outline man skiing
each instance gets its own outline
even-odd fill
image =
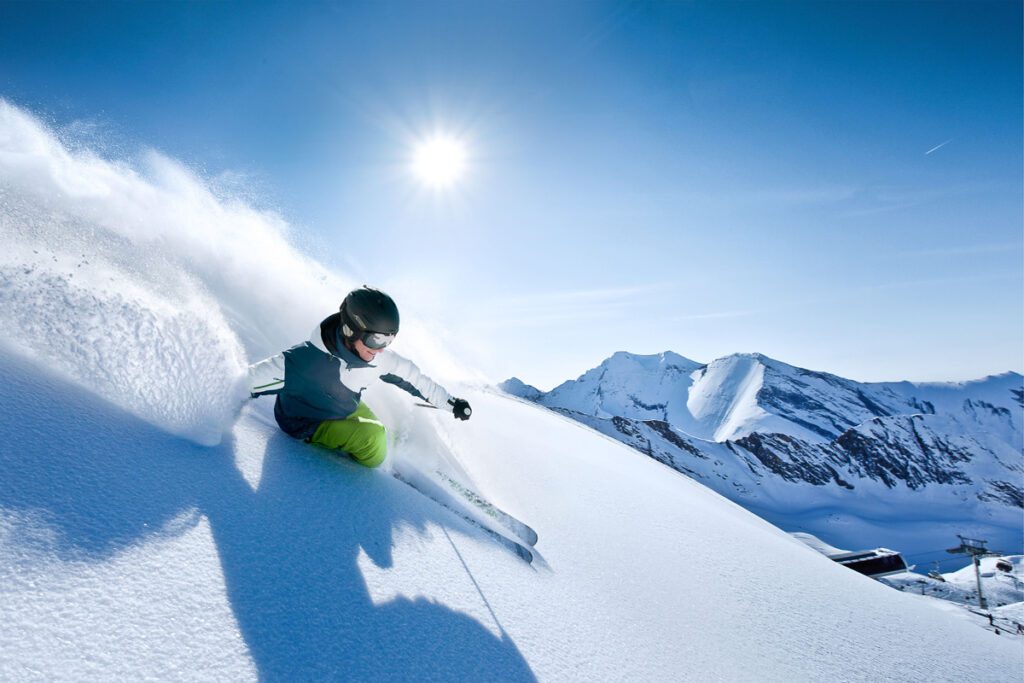
[[[361,399],[362,392],[376,379],[396,385],[436,407],[451,410],[455,418],[466,421],[471,415],[470,405],[463,399],[451,397],[445,389],[423,374],[414,363],[386,348],[394,339],[399,329],[399,312],[392,298],[380,290],[364,286],[349,293],[342,302],[339,311],[322,321],[307,341],[250,367],[251,397],[276,394],[274,413],[279,427],[291,436],[324,447],[344,451],[358,463],[371,468],[379,466],[385,459],[387,447],[385,427]]]

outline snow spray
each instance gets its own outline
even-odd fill
[[[33,116],[0,99],[0,307],[0,336],[6,348],[64,375],[101,396],[160,427],[204,444],[215,444],[232,421],[244,397],[240,380],[250,358],[277,352],[306,336],[314,321],[337,305],[338,294],[351,286],[296,251],[286,242],[287,225],[273,214],[255,210],[238,200],[217,195],[208,183],[169,158],[148,150],[135,163],[107,160],[88,150],[71,150],[58,135]]]
[[[218,442],[234,420],[247,394],[242,380],[247,365],[307,339],[314,326],[335,310],[346,292],[362,283],[331,271],[291,245],[289,224],[272,211],[259,209],[157,151],[144,150],[130,159],[105,157],[72,137],[79,124],[59,130],[0,98],[0,343],[6,350],[43,365],[163,429],[209,446]],[[403,315],[402,348],[427,372],[460,368],[412,315]],[[375,398],[375,408],[399,417],[407,413],[399,396],[383,395]]]

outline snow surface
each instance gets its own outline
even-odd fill
[[[932,605],[948,611],[950,602],[961,608],[957,615],[992,632],[999,631],[1001,635],[1012,637],[1024,637],[1024,556],[1015,555],[1000,557],[983,557],[980,561],[980,579],[988,610],[983,610],[978,606],[977,578],[973,565],[941,575],[941,579],[908,572],[884,577],[883,582],[905,592],[928,597]],[[1000,560],[1011,565],[1011,571],[997,570],[996,563]]]
[[[790,532],[790,535],[822,554],[827,556],[831,556],[849,552],[849,550],[841,549],[831,545],[823,541],[812,534],[804,532]]]
[[[502,389],[552,408],[561,408],[601,418],[618,416],[641,420],[664,420],[690,437],[715,442],[734,441],[755,432],[784,434],[815,443],[826,443],[853,427],[881,417],[940,413],[950,431],[989,435],[984,445],[1018,454],[1024,447],[1024,378],[1013,371],[968,382],[934,383],[862,383],[829,374],[799,368],[757,353],[733,354],[702,365],[670,351],[646,356],[619,351],[575,380],[568,380],[546,394],[516,379]]]
[[[647,356],[618,352],[581,376],[544,393],[519,381],[501,384],[503,390],[556,410],[628,445],[697,480],[762,517],[790,531],[806,531],[835,544],[856,549],[883,546],[901,551],[912,564],[956,542],[957,533],[985,539],[1002,552],[1020,552],[1024,529],[1019,499],[1024,466],[1024,378],[1013,372],[974,381],[942,384],[863,383],[795,367],[756,353],[734,354],[703,365],[669,352]]]
[[[1024,635],[1024,556],[1018,555],[984,557],[980,559],[979,570],[976,574],[973,564],[952,572],[924,575],[908,571],[887,575],[880,578],[881,582],[899,590],[955,603],[968,608],[971,613],[986,618],[974,621],[993,630],[998,628],[1013,635]],[[851,551],[832,546],[813,535],[803,532],[792,532],[792,536],[822,554],[830,557]],[[979,577],[989,611],[980,611],[978,596],[978,583]],[[997,562],[1009,566],[1009,570],[997,568]],[[993,620],[987,620],[989,613],[993,616]]]
[[[235,386],[243,364],[302,338],[352,282],[327,272],[289,247],[280,220],[215,194],[199,179],[163,157],[143,169],[66,149],[48,129],[25,113],[0,102],[0,232],[4,239],[0,435],[0,680],[363,680],[400,679],[491,680],[1019,680],[1024,673],[1019,646],[837,565],[712,491],[609,438],[537,406],[455,380],[466,375],[411,325],[403,350],[475,406],[471,422],[417,408],[393,387],[375,386],[366,397],[391,430],[391,468],[405,463],[449,466],[497,504],[538,529],[544,564],[532,568],[498,546],[489,536],[380,470],[367,470],[282,435],[265,400],[239,405]]]

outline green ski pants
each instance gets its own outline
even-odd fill
[[[354,412],[340,420],[326,420],[320,423],[310,440],[311,443],[327,448],[344,450],[359,464],[372,468],[378,467],[385,459],[387,450],[386,430],[384,426],[365,403],[360,402]]]

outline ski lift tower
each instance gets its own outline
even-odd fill
[[[976,577],[978,593],[979,607],[984,610],[988,609],[987,603],[983,595],[980,577],[980,557],[994,555],[984,545],[988,542],[984,540],[966,538],[958,534],[961,543],[960,547],[948,549],[947,552],[953,554],[967,554],[971,555]]]

